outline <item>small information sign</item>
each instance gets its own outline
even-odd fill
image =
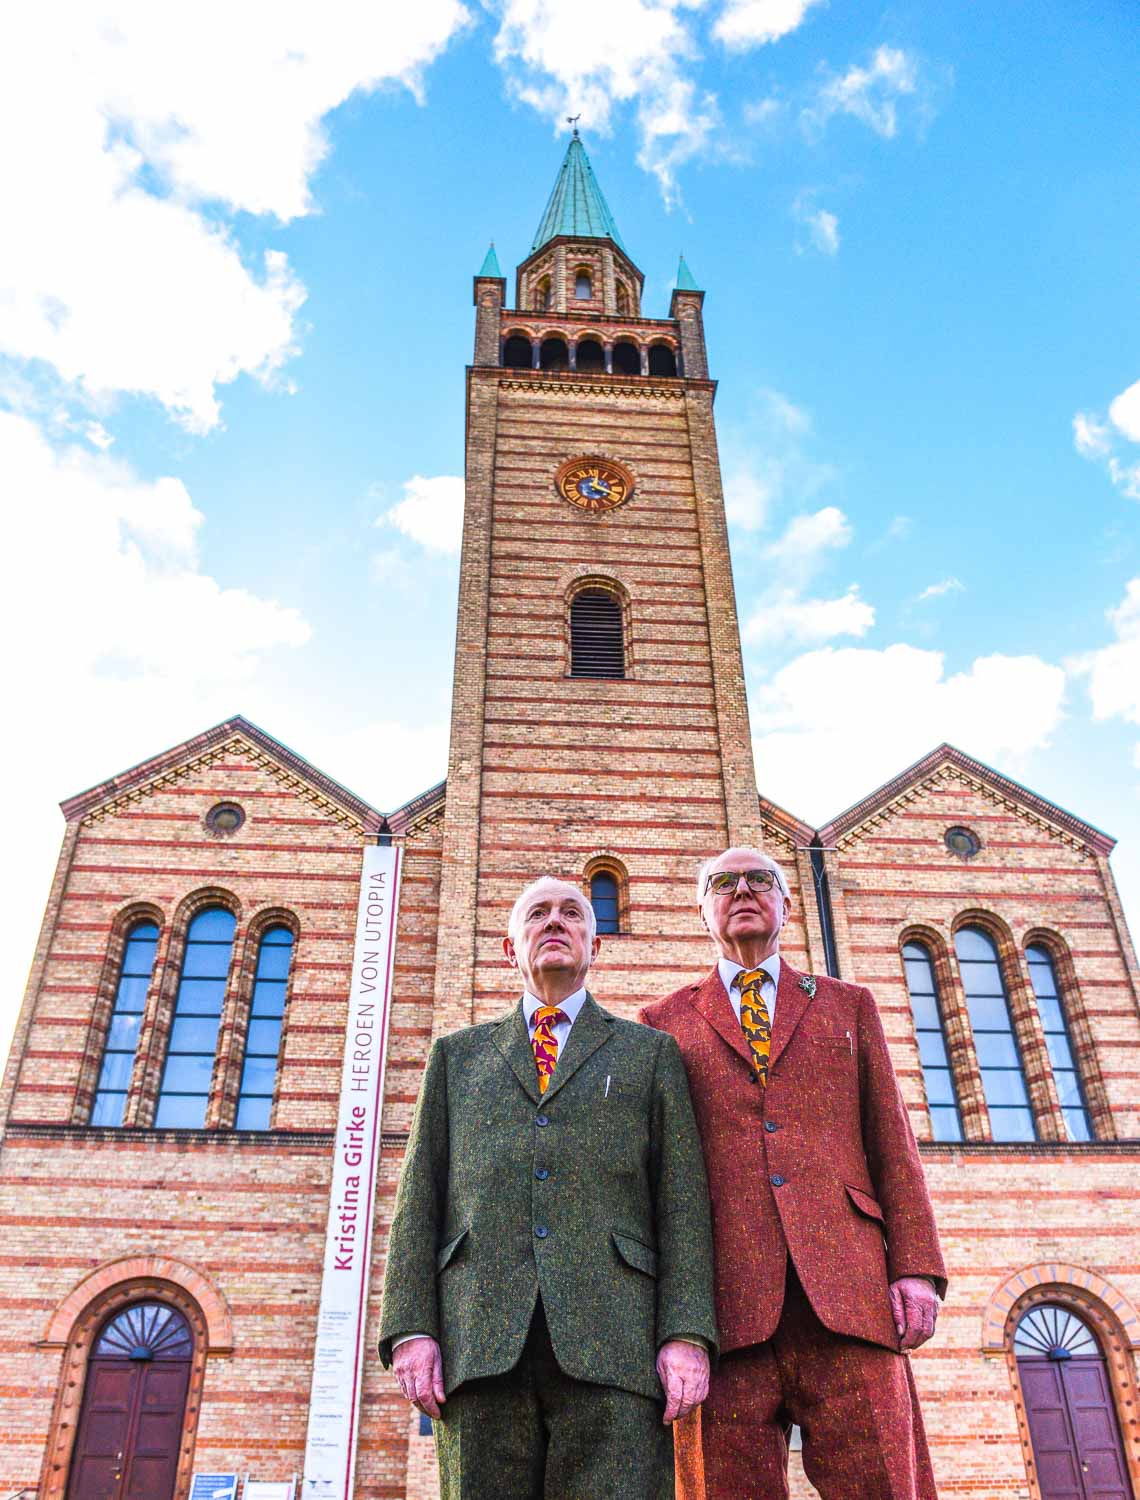
[[[243,1487],[242,1500],[294,1500],[295,1492],[293,1480],[279,1481],[247,1481]]]
[[[238,1475],[234,1473],[198,1473],[193,1474],[189,1500],[236,1500],[238,1481]]]

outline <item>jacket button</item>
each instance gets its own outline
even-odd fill
[[[535,1125],[542,1127],[548,1125],[549,1122],[548,1117],[544,1114],[539,1114],[536,1118]]]
[[[539,1181],[544,1181],[550,1176],[549,1169],[543,1167],[537,1167],[534,1174]]]
[[[773,1120],[766,1120],[764,1123],[765,1132],[772,1133],[777,1132],[778,1126]]]
[[[782,1187],[785,1183],[785,1178],[781,1175],[777,1173],[772,1175],[770,1180],[772,1185],[775,1187]]]
[[[547,1237],[549,1232],[547,1226],[541,1224],[536,1226],[535,1225],[534,1233],[536,1238],[543,1239]]]

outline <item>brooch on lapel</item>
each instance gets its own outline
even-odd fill
[[[810,999],[814,999],[816,991],[817,983],[816,978],[811,975],[803,975],[799,981],[799,988],[805,992]]]

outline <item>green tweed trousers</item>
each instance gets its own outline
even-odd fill
[[[540,1299],[519,1362],[504,1375],[467,1381],[451,1394],[433,1426],[441,1481],[441,1500],[674,1500],[673,1431],[662,1423],[663,1405],[646,1396],[570,1378],[557,1365]]]

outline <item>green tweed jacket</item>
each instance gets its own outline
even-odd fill
[[[439,1038],[431,1049],[402,1172],[390,1236],[381,1315],[380,1355],[390,1365],[392,1339],[414,1332],[431,1334],[441,1343],[446,1392],[469,1380],[504,1373],[518,1362],[540,1292],[558,1365],[571,1377],[655,1397],[662,1395],[654,1366],[659,1345],[678,1335],[697,1336],[716,1349],[711,1230],[706,1177],[684,1066],[672,1035],[612,1016],[588,996],[573,1025],[545,1096],[540,1094],[532,1049],[521,1002],[497,1020]]]

